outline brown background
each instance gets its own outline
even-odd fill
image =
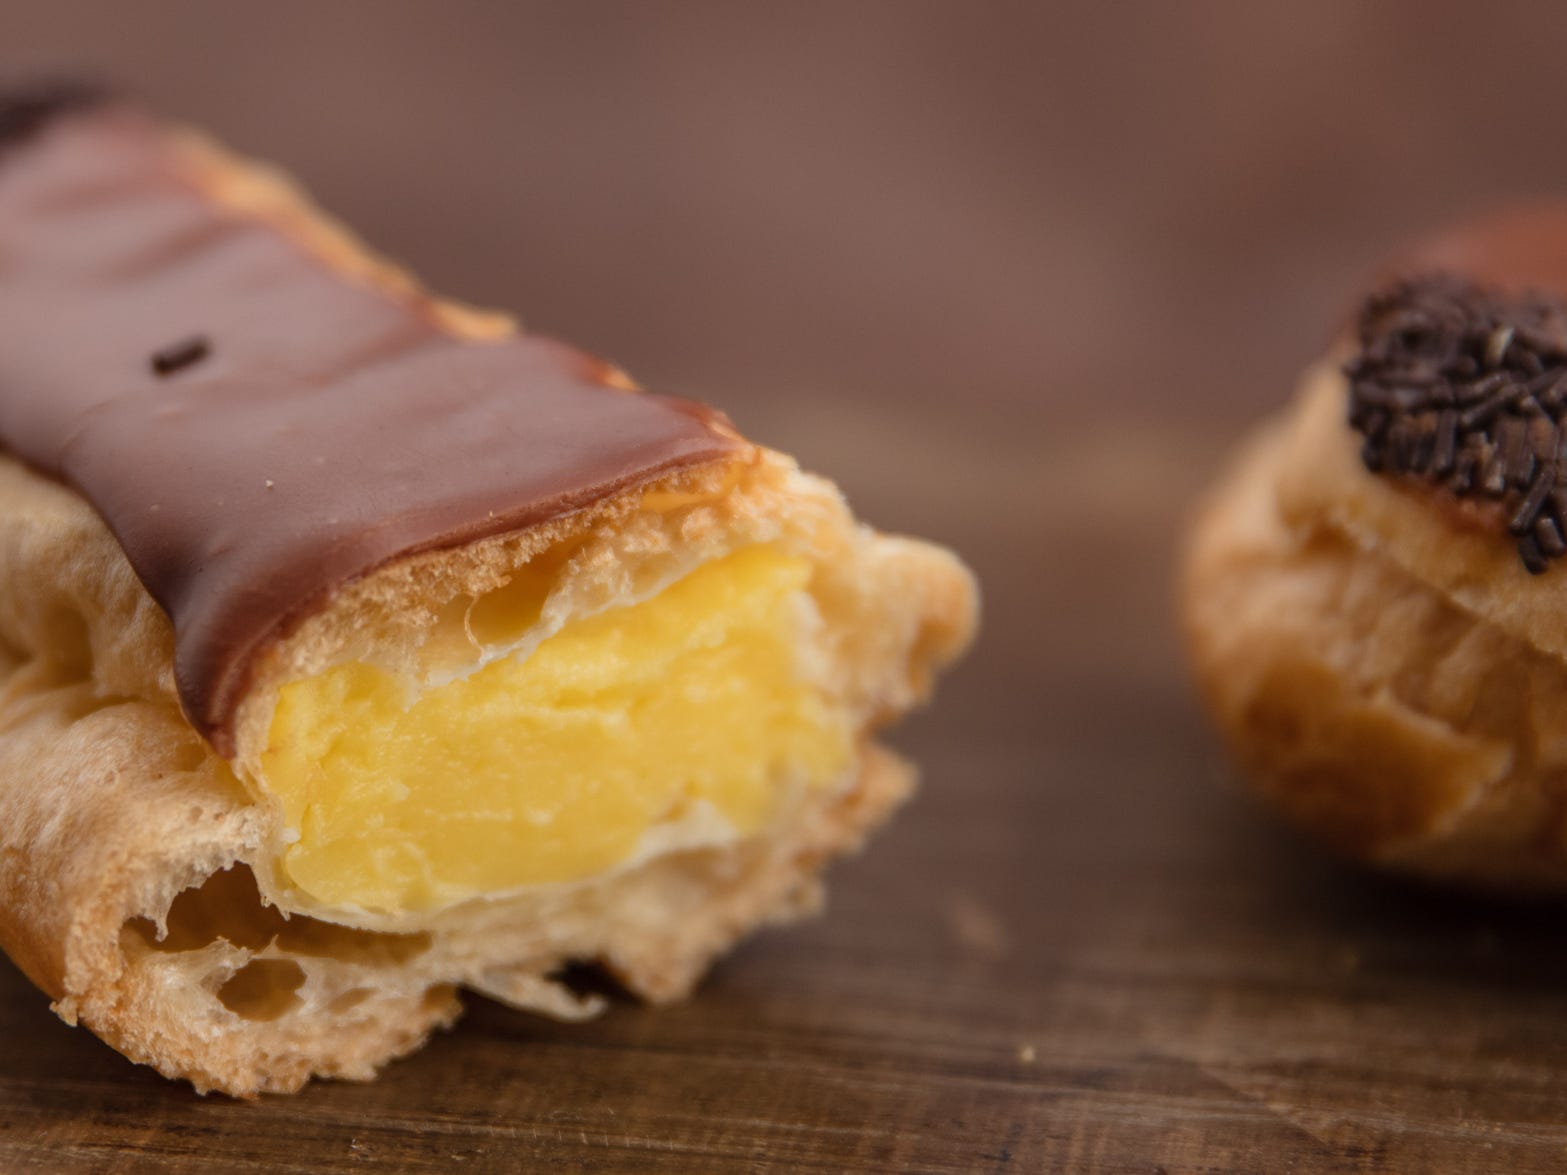
[[[193,1096],[55,1021],[42,998],[0,962],[0,1168],[302,1168],[915,1171],[1558,1170],[1567,1159],[1567,956],[1560,910],[1480,904],[1376,881],[1326,860],[1236,797],[1184,681],[1169,615],[1169,577],[1180,518],[1230,439],[1281,399],[1376,259],[1427,228],[1505,198],[1567,192],[1567,9],[1542,3],[1044,4],[886,2],[265,3],[0,1],[0,46],[11,63],[101,65],[159,105],[291,166],[333,208],[445,290],[524,311],[532,326],[596,347],[654,386],[718,401],[751,433],[838,477],[870,520],[947,540],[973,560],[987,590],[987,632],[974,654],[902,740],[927,765],[926,791],[867,856],[837,870],[831,916],[748,944],[687,1005],[659,1013],[624,1005],[589,1027],[560,1027],[475,1000],[463,1025],[370,1086],[326,1085],[252,1106]]]

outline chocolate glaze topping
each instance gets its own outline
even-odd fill
[[[1513,536],[1523,566],[1536,575],[1567,551],[1567,300],[1547,294],[1509,294],[1446,272],[1398,281],[1374,293],[1363,306],[1358,322],[1358,351],[1348,364],[1350,424],[1363,435],[1362,461],[1372,471],[1420,480],[1460,499],[1493,504],[1497,525]]]
[[[456,545],[555,518],[672,470],[727,457],[742,447],[720,414],[688,401],[612,389],[607,365],[564,344],[530,335],[485,342],[457,339],[436,325],[426,305],[339,276],[275,227],[224,208],[196,189],[159,125],[127,107],[56,103],[53,121],[11,114],[0,100],[0,128],[19,127],[0,152],[0,443],[27,463],[81,491],[113,531],[145,586],[173,620],[178,693],[189,720],[226,757],[234,754],[232,722],[258,656],[274,639],[341,585],[403,555]]]

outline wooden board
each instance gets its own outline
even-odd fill
[[[1557,1171],[1567,1162],[1567,944],[1560,907],[1493,904],[1381,881],[1332,862],[1240,799],[1188,689],[1170,616],[1175,538],[1189,504],[1245,421],[1280,401],[1360,275],[1393,240],[1511,191],[1567,191],[1567,153],[1553,150],[1567,15],[1523,4],[1480,15],[1460,4],[1144,5],[1137,20],[1027,6],[914,3],[836,5],[275,3],[249,10],[192,3],[37,5],[0,0],[0,25],[28,56],[105,61],[158,100],[295,166],[355,223],[455,291],[535,310],[537,324],[606,350],[652,384],[718,399],[750,430],[840,477],[868,518],[954,542],[982,574],[988,623],[975,654],[899,740],[927,769],[923,792],[866,855],[835,870],[825,918],[759,936],[722,964],[690,1003],[660,1011],[622,1004],[591,1025],[560,1026],[472,998],[462,1024],[370,1085],[329,1084],[251,1104],[195,1096],[64,1025],[14,969],[0,963],[0,1170],[841,1171],[952,1172]]]

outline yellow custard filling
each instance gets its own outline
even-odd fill
[[[429,910],[479,895],[591,877],[631,859],[651,829],[717,812],[740,836],[758,831],[793,794],[837,780],[851,759],[851,734],[827,697],[802,671],[800,648],[810,565],[802,558],[755,546],[703,565],[645,601],[569,622],[526,655],[500,659],[460,679],[412,692],[407,679],[364,663],[346,664],[282,688],[262,766],[265,788],[280,801],[293,841],[278,862],[284,881],[323,905],[395,912]]]

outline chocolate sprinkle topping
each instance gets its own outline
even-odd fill
[[[109,94],[104,86],[87,80],[66,78],[35,81],[19,85],[0,84],[0,149],[30,137],[53,119],[63,114],[88,110],[108,100]]]
[[[1400,281],[1369,297],[1358,318],[1358,352],[1345,368],[1350,382],[1349,423],[1363,435],[1362,459],[1370,471],[1419,479],[1459,498],[1496,502],[1525,567],[1536,575],[1567,552],[1567,320],[1567,301],[1540,294],[1509,296],[1453,275],[1436,274]]]
[[[161,349],[151,357],[151,366],[156,375],[168,376],[201,361],[210,353],[210,342],[203,336],[192,336]]]

